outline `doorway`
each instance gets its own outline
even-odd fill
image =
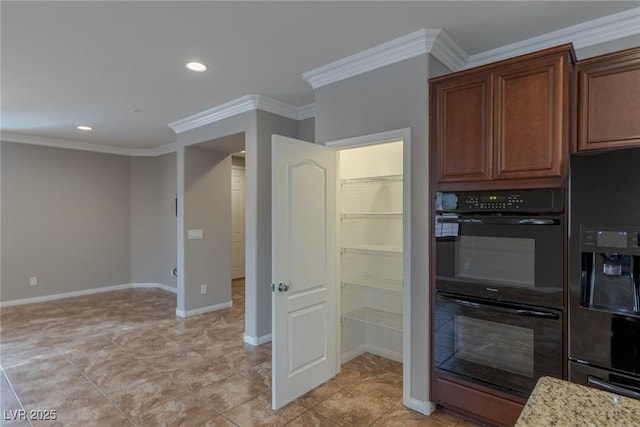
[[[339,273],[341,290],[341,358],[343,363],[366,352],[402,363],[403,301],[403,174],[402,141],[389,142],[339,150],[340,193],[339,198],[340,223],[338,228],[340,249]]]
[[[296,397],[291,387],[304,392],[329,379],[340,370],[340,364],[365,353],[370,353],[401,363],[403,382],[403,404],[411,408],[410,385],[410,282],[403,279],[410,277],[409,161],[410,145],[410,128],[332,142],[323,147],[274,135],[273,168],[273,274],[274,345],[273,352],[273,407],[278,408]],[[319,340],[309,341],[308,334],[297,333],[312,327]],[[317,299],[302,305],[302,299],[313,297]],[[300,226],[314,233],[302,233]],[[322,365],[328,367],[322,372],[318,371]],[[347,164],[354,161],[351,171]]]
[[[245,222],[246,214],[245,191],[245,170],[244,153],[240,152],[232,155],[231,180],[231,212],[232,218],[231,265],[231,276],[232,280],[241,279],[245,278]]]
[[[232,192],[234,163],[245,163],[234,160],[234,155],[245,149],[245,133],[241,132],[184,147],[184,163],[183,224],[178,226],[183,228],[184,238],[179,240],[183,245],[184,258],[182,304],[186,308],[176,311],[181,318],[230,307],[232,303],[232,259],[233,223],[232,219],[233,199],[239,202],[236,207],[242,209],[238,236],[243,240],[239,243],[241,255],[244,255],[244,221],[245,215],[244,180],[241,181],[241,196],[233,197]],[[244,256],[242,256],[239,277],[244,277]]]
[[[341,359],[343,363],[363,353],[371,353],[402,365],[403,405],[413,408],[411,396],[411,252],[411,203],[410,159],[411,147],[411,130],[406,128],[330,142],[326,146],[339,150],[340,190],[341,194],[339,239],[341,246],[341,262],[338,269],[340,281]],[[357,345],[350,342],[353,337]]]

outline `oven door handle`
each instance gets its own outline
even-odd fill
[[[462,218],[442,217],[438,217],[437,222],[440,223],[467,224],[481,225],[484,224],[507,225],[555,225],[560,224],[560,219],[538,218],[498,218],[494,217],[480,218]]]
[[[620,395],[636,399],[640,399],[640,393],[612,383],[594,376],[588,374],[588,384],[607,391]]]
[[[480,309],[487,309],[491,311],[516,315],[554,320],[558,320],[561,316],[556,313],[545,311],[528,308],[511,304],[507,304],[496,302],[483,302],[473,299],[456,297],[439,294],[441,298],[448,300],[454,303],[468,307]]]

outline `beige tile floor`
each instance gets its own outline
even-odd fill
[[[343,365],[338,376],[278,411],[271,410],[271,344],[254,347],[242,343],[244,324],[244,281],[238,280],[233,283],[233,308],[185,319],[175,317],[175,295],[162,290],[138,289],[105,293],[50,302],[3,308],[0,313],[0,424],[15,426],[280,426],[471,426],[475,425],[438,409],[428,418],[401,406],[402,365],[377,356],[365,354]],[[13,420],[20,411],[43,417],[55,410],[56,420]]]

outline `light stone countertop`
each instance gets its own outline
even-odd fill
[[[538,381],[522,412],[517,421],[516,427],[567,426],[576,427],[580,426],[591,427],[623,427],[640,426],[640,400],[631,399],[608,392],[549,377],[541,377]]]

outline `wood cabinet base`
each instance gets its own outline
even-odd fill
[[[516,422],[526,402],[513,397],[514,400],[484,391],[477,388],[471,387],[437,375],[435,383],[436,387],[436,403],[445,408],[458,413],[464,416],[494,425],[507,426],[513,426]]]

